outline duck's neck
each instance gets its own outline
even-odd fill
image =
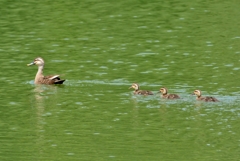
[[[38,83],[39,78],[43,77],[43,70],[44,66],[38,66],[38,70],[35,78],[35,84],[39,84]]]
[[[168,97],[167,93],[163,93],[165,94],[162,94],[162,98],[167,98]]]
[[[136,92],[139,91],[139,87],[135,89]]]

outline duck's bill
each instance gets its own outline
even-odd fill
[[[134,87],[131,86],[127,89],[130,89]]]
[[[35,65],[35,63],[33,62],[29,64],[26,65],[28,66]]]

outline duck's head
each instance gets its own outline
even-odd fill
[[[35,58],[33,62],[29,64],[26,65],[28,66],[35,65],[40,66],[44,66],[44,60],[40,57],[36,57],[38,58]]]
[[[201,95],[201,91],[200,90],[196,90],[191,94],[198,96],[196,97],[200,97]]]
[[[161,87],[159,91],[163,94],[167,94],[168,91],[167,88],[163,87],[162,88]]]
[[[137,83],[133,83],[129,88],[130,90],[132,88],[136,90],[139,90],[139,85]]]

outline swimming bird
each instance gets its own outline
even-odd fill
[[[44,76],[43,74],[44,62],[43,58],[39,57],[38,57],[36,58],[35,58],[33,62],[29,64],[27,64],[27,66],[36,65],[38,66],[38,70],[36,75],[35,78],[34,83],[37,84],[61,84],[66,80],[61,80],[59,76],[61,75],[54,75]]]
[[[196,90],[193,92],[193,96],[194,95],[198,96],[196,98],[196,100],[208,102],[218,102],[219,100],[214,97],[209,96],[203,97],[202,98],[201,91],[200,90]]]
[[[130,89],[131,88],[135,89],[134,94],[145,95],[153,95],[153,93],[151,91],[147,90],[139,90],[139,85],[137,83],[133,83],[129,88]]]
[[[167,99],[179,99],[180,97],[176,94],[168,94],[168,89],[164,87],[160,88],[160,90],[161,94],[162,93],[161,97]]]

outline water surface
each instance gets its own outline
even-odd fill
[[[240,41],[239,22],[237,18],[240,13],[239,4],[234,1],[209,2],[201,1],[196,2],[180,1],[163,2],[155,1],[123,1],[119,2],[97,1],[36,2],[29,0],[24,0],[20,2],[0,2],[1,14],[0,27],[1,37],[0,44],[1,80],[2,84],[0,102],[3,106],[0,110],[0,160],[7,160],[132,160],[230,160],[239,160],[240,147],[239,126],[239,81],[240,69],[239,65]],[[35,86],[33,82],[37,70],[36,66],[29,67],[25,66],[38,56],[45,58],[45,65],[44,74],[60,74],[62,78],[66,80],[62,86]],[[219,103],[211,103],[197,102],[191,94],[196,89],[201,89],[204,95],[210,95],[220,99]],[[140,88],[153,91],[154,96],[135,96],[129,88],[133,82],[140,83]],[[168,88],[170,93],[178,93],[182,99],[178,100],[162,100],[157,92],[163,86]]]

